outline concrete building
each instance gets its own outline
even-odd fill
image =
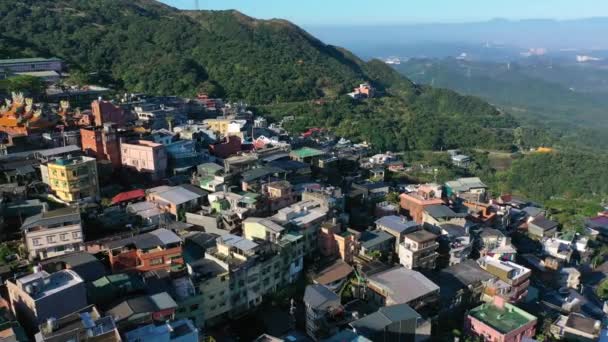
[[[182,319],[159,325],[146,325],[130,331],[125,334],[125,338],[126,342],[139,342],[143,341],[152,342],[199,342],[199,336],[198,329],[194,327],[191,321],[186,319]]]
[[[115,169],[119,168],[121,165],[121,160],[120,145],[115,128],[110,123],[106,123],[101,127],[96,127],[82,128],[80,132],[82,144],[82,149],[87,155],[95,158],[100,161],[109,161]]]
[[[431,322],[422,318],[416,311],[406,304],[397,305],[382,307],[376,312],[354,321],[349,324],[353,330],[372,341],[401,342],[416,342],[429,340],[431,336]]]
[[[303,300],[306,308],[306,332],[309,337],[316,341],[329,337],[336,333],[339,328],[334,323],[340,321],[340,318],[344,311],[340,301],[340,297],[323,285],[309,285],[306,288]]]
[[[325,221],[328,213],[327,210],[322,208],[318,202],[314,201],[302,201],[290,206],[279,210],[278,213],[271,217],[272,220],[282,225],[290,223],[304,236],[305,246],[305,253],[310,254],[316,250],[318,246],[318,239],[321,223]]]
[[[46,71],[52,71],[61,72],[63,68],[63,63],[61,59],[55,58],[23,58],[19,59],[4,59],[0,60],[0,70],[7,71],[13,73],[31,72]]]
[[[523,300],[527,295],[530,282],[531,270],[515,263],[508,261],[500,261],[487,256],[477,260],[480,267],[489,273],[499,278],[487,284],[486,292],[484,296],[487,301],[492,301],[492,297],[501,297],[510,302],[517,302]]]
[[[210,130],[224,137],[235,136],[239,137],[240,139],[244,139],[244,135],[242,131],[247,123],[246,120],[233,120],[219,117],[215,119],[208,119],[203,122],[208,125]]]
[[[105,246],[108,252],[109,262],[113,272],[130,271],[135,271],[144,272],[162,269],[169,271],[174,267],[178,267],[183,264],[182,249],[182,240],[172,232],[162,228],[151,232],[138,235],[125,239],[109,242]]]
[[[140,173],[149,174],[152,180],[158,180],[165,176],[168,164],[168,157],[164,145],[148,141],[141,140],[133,143],[121,143],[120,148],[121,150],[122,166],[128,169],[132,169]]]
[[[28,217],[23,223],[21,227],[30,260],[37,258],[41,260],[58,256],[72,252],[84,250],[84,238],[82,229],[80,212],[78,208],[69,207],[50,211],[46,211],[34,216]]]
[[[420,225],[413,221],[409,221],[403,217],[392,215],[390,216],[385,216],[375,221],[376,227],[379,230],[386,232],[395,237],[396,244],[395,245],[395,251],[398,251],[400,245],[404,240],[404,238],[407,234],[415,231],[421,229]]]
[[[546,218],[546,217],[541,215],[534,218],[528,222],[528,233],[533,237],[538,238],[553,237],[557,232],[559,224],[556,222]]]
[[[44,323],[39,326],[39,331],[35,336],[35,342],[41,342],[74,341],[121,342],[122,340],[114,321],[114,318],[110,316],[102,316],[94,305],[91,305],[62,317],[57,317]]]
[[[373,302],[381,306],[389,306],[399,304],[407,304],[416,310],[439,301],[439,287],[434,283],[419,272],[411,270],[398,266],[385,271],[374,274],[367,279],[367,288],[366,297]]]
[[[560,315],[550,328],[550,330],[554,338],[561,340],[580,342],[588,342],[599,341],[601,329],[602,326],[601,321],[589,318],[577,313],[570,313],[568,316]]]
[[[49,319],[63,317],[87,306],[86,290],[84,281],[74,272],[70,270],[63,270],[50,274],[43,270],[14,280],[10,280],[6,282],[11,307],[18,320],[23,323],[25,328],[31,331],[37,331],[40,324],[44,323]]]
[[[95,158],[85,157],[71,157],[54,160],[41,167],[41,171],[44,179],[46,174],[46,182],[58,198],[66,202],[72,203],[87,198],[96,200],[99,196],[99,187],[97,165]]]
[[[147,190],[146,197],[147,201],[155,203],[158,208],[174,216],[176,219],[181,220],[187,211],[196,209],[200,205],[203,198],[203,191],[187,185],[173,187],[167,186],[161,186],[153,188]]]
[[[292,185],[288,181],[282,180],[284,181],[277,181],[266,184],[262,187],[262,192],[266,195],[268,203],[268,210],[272,213],[276,213],[277,211],[293,204],[296,202],[296,197],[292,190]]]
[[[581,272],[573,267],[563,267],[559,272],[559,282],[560,286],[562,286],[574,289],[578,289],[580,285],[581,281],[580,282]]]
[[[437,240],[438,236],[425,230],[420,230],[404,235],[403,242],[398,245],[399,263],[408,269],[434,269],[436,260],[438,256],[437,250],[439,246]]]
[[[505,302],[500,298],[496,296],[496,302],[483,304],[468,312],[465,322],[465,328],[468,334],[479,337],[484,341],[491,342],[518,342],[525,341],[525,338],[531,338],[535,337],[537,319],[536,317],[520,309],[515,306]]]
[[[467,201],[476,202],[485,202],[486,200],[487,186],[482,182],[480,178],[476,177],[471,177],[469,178],[461,178],[454,181],[450,181],[445,184],[446,193],[446,197],[455,197],[463,199]]]
[[[245,238],[252,241],[256,239],[269,241],[275,243],[279,241],[282,235],[285,230],[285,228],[269,219],[261,218],[250,217],[243,221],[243,234]]]
[[[434,226],[438,228],[445,224],[450,224],[459,225],[464,227],[467,223],[466,218],[467,214],[463,213],[456,213],[450,208],[445,205],[430,205],[425,207],[422,214],[423,216],[423,223],[429,224]]]

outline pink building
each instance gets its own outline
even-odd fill
[[[167,154],[163,145],[149,141],[140,140],[132,143],[121,143],[122,165],[123,167],[135,170],[138,172],[150,174],[153,180],[157,180],[165,176],[167,167]]]
[[[477,336],[488,342],[520,342],[526,337],[533,338],[536,332],[535,330],[537,321],[536,317],[504,301],[500,296],[496,296],[493,303],[485,303],[471,310],[466,317],[465,326],[468,335]]]

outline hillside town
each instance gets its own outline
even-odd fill
[[[56,88],[63,66],[59,59],[0,60],[0,69],[42,78],[49,84],[45,96],[36,99],[17,91],[7,95],[0,109],[0,213],[1,341],[74,341],[135,342],[264,341],[608,341],[608,252],[608,208],[584,220],[577,231],[566,230],[542,205],[513,194],[498,193],[476,176],[421,183],[405,176],[419,165],[410,165],[397,153],[376,150],[371,143],[354,143],[319,126],[297,134],[289,131],[290,112],[280,120],[256,114],[248,104],[199,94],[193,98],[128,93],[119,95],[99,86]],[[366,82],[345,95],[356,100],[382,95]],[[454,150],[448,153],[455,166],[466,169],[472,156]]]

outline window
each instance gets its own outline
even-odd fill
[[[40,246],[41,244],[40,238],[34,238],[32,241],[33,245],[36,246]]]
[[[73,232],[72,234],[72,238],[74,239],[78,239],[80,237],[80,233],[78,232]]]
[[[68,239],[68,235],[67,233],[64,233],[60,234],[60,240],[63,241],[67,241]]]
[[[54,243],[55,241],[55,236],[53,235],[49,236],[47,236],[47,243]]]
[[[154,258],[156,259],[151,259],[150,261],[150,265],[154,266],[158,265],[163,264],[163,258]]]

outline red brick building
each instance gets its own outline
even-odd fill
[[[92,102],[91,106],[96,126],[100,126],[107,122],[111,122],[116,124],[120,127],[125,125],[126,121],[126,116],[122,108],[119,107],[108,101],[98,100]]]
[[[182,240],[171,231],[164,229],[157,229],[157,230],[122,240],[110,242],[105,246],[108,252],[110,264],[113,272],[135,271],[144,272],[163,269],[164,270],[170,271],[173,266],[183,265],[182,248]]]
[[[89,156],[94,157],[98,160],[105,160],[110,162],[114,168],[119,168],[121,165],[121,157],[119,140],[115,129],[110,124],[106,124],[101,128],[90,127],[88,128],[82,128],[80,131],[83,151]]]
[[[433,205],[440,205],[445,203],[439,196],[441,196],[430,186],[421,186],[416,192],[404,193],[400,195],[400,204],[401,208],[407,211],[410,217],[417,223],[422,224],[423,222],[423,213],[426,207]]]
[[[236,154],[242,150],[242,142],[240,137],[234,136],[228,136],[226,140],[220,143],[216,144],[210,146],[210,150],[216,157],[224,159]]]

